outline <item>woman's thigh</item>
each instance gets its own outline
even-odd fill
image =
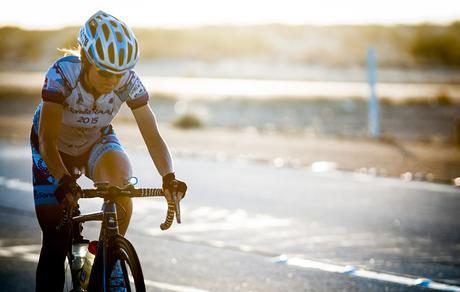
[[[127,180],[132,176],[132,170],[131,163],[124,149],[115,134],[111,134],[103,137],[92,149],[88,159],[87,176],[95,182],[107,182],[116,185],[120,187],[126,184]]]
[[[104,153],[96,163],[95,163],[91,178],[95,183],[100,182],[107,182],[112,185],[115,185],[119,187],[123,187],[127,183],[129,179],[132,175],[132,169],[130,161],[128,157],[125,152],[111,150]]]
[[[54,231],[62,216],[62,209],[55,196],[54,192],[58,185],[57,181],[50,173],[46,164],[37,149],[33,146],[31,147],[32,153],[32,166],[33,188],[34,200],[36,213],[39,224],[43,232],[50,232]]]

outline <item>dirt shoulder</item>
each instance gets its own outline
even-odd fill
[[[308,166],[315,162],[322,161],[334,162],[337,168],[342,170],[359,171],[373,174],[398,177],[407,172],[411,172],[403,177],[407,179],[431,180],[446,183],[452,183],[453,179],[460,176],[460,148],[452,145],[407,141],[393,141],[387,142],[368,140],[315,137],[304,134],[261,133],[253,130],[238,130],[218,128],[212,128],[189,130],[181,130],[162,123],[160,129],[166,141],[176,155],[197,156],[220,160],[233,159],[241,159],[281,166],[295,167]],[[0,116],[0,138],[20,140],[27,140],[30,127],[31,117],[19,116]],[[147,151],[135,123],[115,122],[115,128],[123,144],[128,148]]]

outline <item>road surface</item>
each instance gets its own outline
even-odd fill
[[[242,161],[216,161],[193,157],[177,157],[175,161],[178,177],[189,183],[189,192],[182,205],[182,224],[173,226],[169,231],[160,231],[159,224],[164,220],[166,205],[163,199],[137,199],[134,203],[134,211],[127,237],[132,241],[140,256],[148,291],[427,291],[433,288],[441,290],[460,291],[460,189],[449,186],[418,182],[404,182],[397,179],[381,178],[336,171],[317,172],[302,168],[281,168]],[[33,291],[35,272],[40,246],[40,230],[35,217],[31,188],[30,151],[27,144],[1,140],[0,146],[0,279],[3,291]],[[140,187],[160,187],[160,180],[146,152],[128,149]],[[97,211],[101,200],[92,199],[81,202],[81,211]],[[84,231],[86,238],[97,239],[98,223],[88,223]],[[92,187],[89,179],[79,179],[83,187]]]

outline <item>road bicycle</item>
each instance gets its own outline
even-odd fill
[[[94,189],[84,189],[80,198],[93,198],[97,197],[105,199],[101,212],[86,214],[80,214],[79,208],[69,205],[64,209],[62,219],[56,228],[60,229],[69,224],[72,235],[71,245],[66,258],[66,278],[64,291],[129,291],[145,291],[145,285],[142,271],[138,256],[132,244],[119,233],[115,199],[121,196],[136,197],[147,197],[164,196],[162,189],[146,188],[136,188],[131,183],[122,188],[103,183],[97,183]],[[83,272],[81,263],[79,268],[72,268],[76,261],[83,260],[72,253],[72,247],[87,246],[89,241],[83,238],[81,233],[83,229],[83,223],[88,221],[101,221],[101,228],[95,256],[86,289],[80,286],[80,280]],[[168,202],[166,221],[159,226],[163,230],[169,229],[175,217],[180,224],[180,207],[176,192],[172,192],[172,197]]]

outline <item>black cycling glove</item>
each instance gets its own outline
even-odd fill
[[[164,176],[163,177],[163,190],[169,190],[171,193],[176,192],[182,192],[183,194],[182,198],[186,196],[185,195],[187,190],[187,185],[182,181],[176,179],[174,173],[169,173]]]
[[[63,176],[62,176],[58,183],[58,186],[54,193],[59,203],[61,203],[65,197],[66,193],[71,193],[72,195],[76,195],[77,193],[81,193],[82,191],[80,187],[76,182],[75,178],[69,175],[65,175]]]

